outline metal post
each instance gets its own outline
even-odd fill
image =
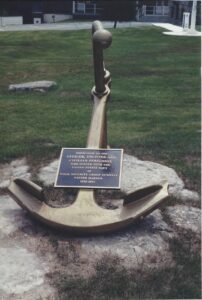
[[[72,4],[72,13],[75,14],[75,1],[73,1]]]
[[[183,21],[182,26],[184,31],[188,31],[189,29],[189,25],[190,13],[188,12],[184,12],[183,15]]]
[[[96,14],[96,4],[95,2],[93,9],[94,17]]]
[[[192,8],[191,21],[191,32],[195,32],[196,20],[197,6],[197,1],[195,0],[193,2]]]

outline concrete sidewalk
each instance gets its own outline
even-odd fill
[[[44,24],[32,24],[18,25],[0,26],[0,32],[6,32],[27,31],[51,31],[58,30],[62,31],[77,30],[91,30],[93,20],[90,22],[75,22],[58,23]],[[168,34],[171,32],[176,33],[176,32],[181,34],[179,35],[183,35],[184,31],[183,31],[182,27],[178,26],[168,23],[162,23],[142,22],[138,22],[133,21],[129,22],[117,22],[117,28],[139,28],[145,26],[155,26],[163,28],[169,30]],[[110,29],[114,27],[114,22],[112,21],[103,21],[102,23],[105,29]],[[201,34],[200,32],[199,35]]]
[[[152,25],[166,29],[170,31],[182,31],[182,27],[172,24],[168,23],[153,23]]]
[[[91,29],[93,20],[92,22],[69,22],[65,23],[37,24],[16,25],[2,26],[0,27],[0,31],[33,31],[54,30],[74,30]],[[130,22],[118,22],[117,24],[117,28],[127,28],[134,27],[151,26],[152,24],[153,23],[137,22],[132,21]],[[101,23],[103,23],[104,28],[113,28],[115,22],[105,21]]]
[[[183,26],[179,26],[167,23],[153,23],[154,26],[157,26],[168,30],[170,30],[162,33],[166,35],[177,36],[201,36],[201,32],[197,31],[198,30],[193,30],[193,31],[189,29],[190,30],[185,31],[182,27]]]

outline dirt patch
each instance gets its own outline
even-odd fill
[[[43,189],[44,190],[44,194],[46,199],[46,203],[51,206],[54,207],[63,207],[70,206],[76,199],[79,189],[67,188],[69,189],[61,189],[63,188],[58,189],[50,186],[47,187],[45,185]],[[95,198],[98,205],[107,209],[115,209],[121,206],[123,202],[123,196],[126,194],[118,190],[96,190],[95,193]]]

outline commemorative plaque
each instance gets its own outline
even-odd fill
[[[106,188],[120,189],[121,173],[122,165],[123,149],[100,149],[78,148],[62,148],[58,170],[55,183],[55,187],[63,187],[86,188]]]

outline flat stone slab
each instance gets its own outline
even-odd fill
[[[201,210],[198,208],[182,205],[174,205],[176,206],[167,207],[166,209],[166,213],[169,217],[172,223],[177,227],[181,229],[190,230],[194,233],[198,235],[200,235],[201,229]]]
[[[34,225],[31,220],[27,218],[25,211],[20,207],[16,203],[9,195],[0,195],[0,273],[1,271],[0,280],[0,299],[9,300],[13,299],[20,300],[44,299],[49,300],[54,300],[54,289],[46,283],[45,276],[50,270],[49,263],[40,257],[32,250],[25,248],[23,244],[28,245],[31,243],[28,233],[34,231]],[[37,248],[40,246],[40,238],[38,242]]]
[[[87,237],[69,237],[65,233],[65,238],[58,236],[53,236],[58,247],[53,246],[49,235],[46,236],[46,227],[42,225],[36,225],[24,210],[20,208],[10,196],[2,194],[0,198],[0,267],[1,271],[0,282],[0,298],[7,300],[15,299],[24,300],[41,299],[52,300],[57,299],[54,288],[46,280],[49,274],[54,277],[55,271],[70,276],[90,277],[95,271],[97,263],[105,258],[118,258],[117,262],[123,265],[128,269],[151,271],[173,266],[175,262],[170,246],[170,241],[174,238],[180,239],[180,230],[191,231],[194,238],[200,238],[200,209],[184,205],[178,205],[166,207],[163,213],[157,209],[145,218],[125,229],[111,234]],[[134,190],[146,185],[155,184],[167,179],[170,185],[169,193],[175,197],[187,196],[183,199],[198,200],[198,194],[184,188],[184,184],[173,169],[153,162],[140,160],[132,156],[125,154],[123,164],[122,190],[127,191]],[[8,164],[1,165],[0,172],[0,184],[2,188],[7,186],[6,182],[14,176],[30,177],[29,168],[25,158]],[[40,169],[38,176],[46,185],[54,184],[58,163],[58,159]],[[61,260],[56,260],[59,255]]]
[[[21,208],[10,196],[6,195],[2,195],[1,197],[0,195],[0,212],[1,210],[0,219],[0,238],[3,237],[10,235],[18,230],[31,225],[31,223],[29,219],[25,217],[25,211],[21,209]]]
[[[104,256],[118,257],[123,265],[124,265],[128,268],[142,269],[155,268],[153,269],[169,266],[173,263],[172,255],[169,249],[169,244],[168,240],[174,236],[174,233],[170,226],[165,222],[159,209],[156,210],[139,223],[133,225],[125,230],[114,233],[114,234],[98,236],[89,238],[81,239],[81,250],[80,254],[82,259],[86,261],[90,264],[99,260]]]
[[[21,247],[5,247],[7,248],[0,247],[0,261],[1,271],[0,288],[4,293],[9,294],[22,294],[27,291],[34,287],[39,286],[44,283],[44,275],[47,271],[45,265],[37,257],[34,253],[29,252],[25,249]]]
[[[13,92],[20,91],[37,91],[44,92],[48,90],[49,90],[57,85],[56,82],[52,81],[48,81],[44,80],[42,81],[38,81],[23,83],[17,84],[13,84],[9,85],[9,86],[8,90]]]
[[[25,158],[21,158],[23,159],[17,159],[13,161],[9,164],[4,164],[0,165],[0,189],[6,188],[9,186],[10,182],[11,179],[16,178],[21,178],[29,180],[31,176],[31,174],[29,171],[29,167]]]
[[[171,168],[161,164],[155,162],[147,161],[140,160],[133,156],[125,154],[124,156],[123,165],[122,183],[121,188],[124,192],[128,192],[134,190],[136,190],[142,187],[149,185],[158,184],[166,180],[169,185],[169,195],[178,199],[183,200],[188,200],[199,201],[199,194],[193,191],[190,191],[184,188],[184,183],[175,171],[175,170]]]

